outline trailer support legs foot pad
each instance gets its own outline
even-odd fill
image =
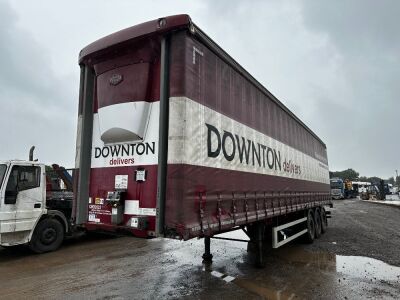
[[[211,254],[210,247],[210,237],[205,237],[204,240],[205,248],[205,252],[202,257],[203,258],[203,262],[206,262],[211,263],[212,261],[213,255]]]
[[[212,262],[213,255],[212,254],[208,254],[204,253],[202,257],[203,258],[203,262],[208,262],[208,263]]]

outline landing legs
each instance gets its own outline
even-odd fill
[[[248,241],[248,252],[251,252],[251,256],[253,257],[253,262],[256,266],[261,268],[265,267],[265,259],[264,255],[266,250],[266,228],[264,222],[258,222],[247,227],[246,233],[249,237],[251,241]],[[208,264],[212,263],[213,256],[210,250],[210,243],[211,237],[204,237],[204,242],[205,250],[202,256],[203,260],[203,263],[208,263]],[[219,239],[224,239],[223,237]]]
[[[202,257],[203,258],[203,262],[210,263],[212,262],[212,259],[213,255],[211,254],[210,247],[210,237],[205,237],[204,239],[205,251]]]
[[[256,259],[255,263],[257,267],[261,268],[265,267],[264,252],[264,224],[260,223],[257,223],[256,226],[255,230],[256,232]]]

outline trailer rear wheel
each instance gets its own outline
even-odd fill
[[[309,243],[313,243],[313,242],[315,238],[315,226],[314,213],[312,209],[309,209],[307,213],[307,231],[304,237],[305,242]]]
[[[327,221],[326,213],[324,208],[322,206],[320,210],[321,220],[321,232],[324,233],[326,232],[328,224]]]
[[[315,238],[319,238],[322,234],[322,224],[320,208],[318,207],[316,207],[314,212],[315,228]]]
[[[46,218],[39,222],[35,229],[30,242],[29,246],[31,250],[37,253],[43,253],[57,250],[60,246],[64,239],[64,229],[62,225],[58,220],[54,219]]]

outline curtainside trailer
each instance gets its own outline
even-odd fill
[[[75,214],[77,224],[84,224],[88,230],[117,231],[126,230],[139,237],[164,236],[186,240],[196,237],[205,237],[206,259],[212,258],[209,250],[210,236],[242,227],[260,249],[263,240],[272,234],[273,244],[277,247],[301,235],[311,241],[325,231],[327,214],[323,206],[331,205],[329,176],[326,145],[308,127],[219,46],[194,24],[188,15],[176,15],[155,20],[131,27],[100,39],[89,45],[80,52],[81,82],[79,108],[76,166],[79,170],[79,177],[76,183],[77,198]]]

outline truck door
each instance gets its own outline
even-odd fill
[[[7,165],[0,165],[1,167],[2,182],[0,182],[2,186],[0,198],[0,232],[1,236],[0,239],[3,246],[7,241],[9,236],[14,234],[15,230],[15,223],[16,213],[15,204],[13,199],[16,198],[16,182],[14,185],[13,183],[15,179],[15,183],[17,179],[17,173],[10,172],[9,178],[7,175]]]
[[[11,170],[6,186],[3,207],[8,220],[3,224],[8,233],[14,233],[7,236],[3,234],[3,227],[2,230],[2,244],[6,241],[9,245],[28,242],[31,232],[43,211],[44,194],[40,183],[41,173],[41,166],[24,166],[14,165]]]

